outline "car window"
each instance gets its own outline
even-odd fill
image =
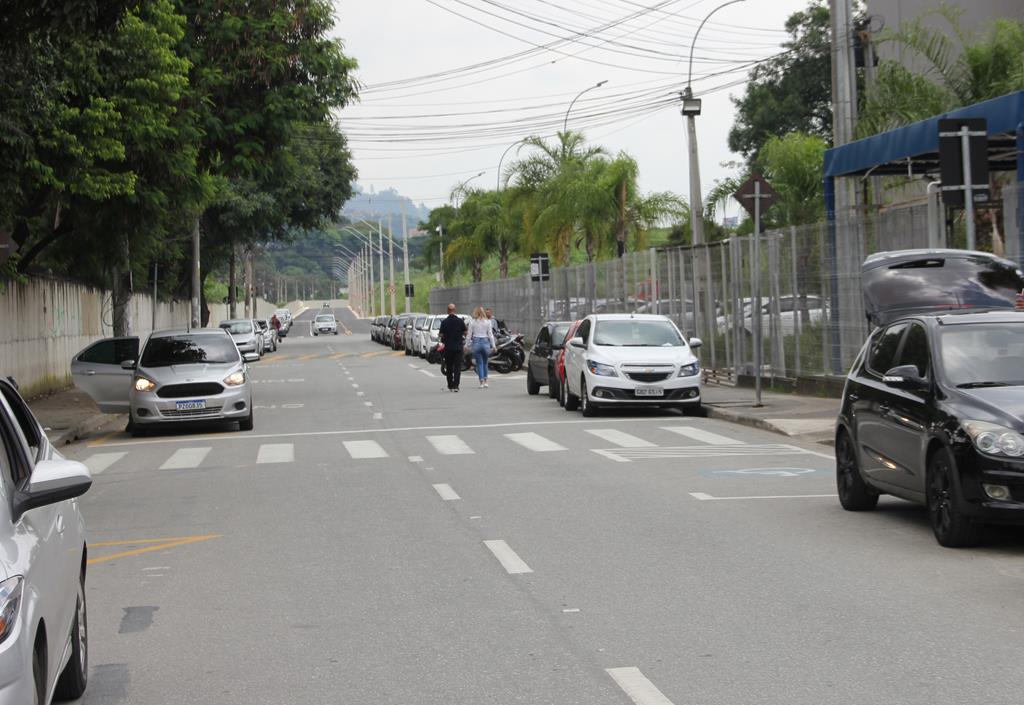
[[[676,327],[668,320],[603,320],[597,322],[594,328],[594,345],[621,347],[679,347],[685,344]]]
[[[440,317],[435,317],[431,323],[430,330],[439,330],[443,319]]]
[[[589,319],[583,321],[578,330],[575,337],[581,337],[586,344],[589,340],[589,336],[591,327],[591,322]]]
[[[535,342],[535,346],[541,346],[548,345],[550,341],[550,331],[548,326],[545,326],[540,329],[537,338]]]
[[[6,413],[4,408],[0,404],[0,456],[0,464],[5,472],[6,478],[12,488],[20,488],[31,474],[31,466],[19,448],[21,441],[18,431]]]
[[[22,398],[17,393],[14,389],[5,384],[0,384],[0,389],[12,412],[23,437],[30,449],[33,461],[38,459],[42,446],[41,432],[38,424]]]
[[[985,323],[943,326],[940,334],[938,350],[945,376],[952,385],[1024,385],[1024,323]]]
[[[908,323],[898,323],[882,331],[875,339],[868,356],[868,367],[877,374],[882,375],[891,368],[895,366],[895,357],[902,337],[907,328]]]
[[[566,336],[570,328],[571,324],[563,323],[554,326],[551,335],[551,342],[558,345],[564,344]]]
[[[207,363],[220,364],[235,362],[240,359],[238,349],[229,337],[217,335],[183,335],[153,338],[149,340],[144,350],[140,366],[145,367],[165,367],[175,365]]]
[[[928,345],[928,337],[926,329],[921,324],[912,324],[907,334],[899,360],[898,365],[916,365],[919,377],[928,377],[931,369],[931,357]]]
[[[138,353],[138,338],[113,338],[100,341],[89,347],[79,355],[78,360],[84,363],[118,365],[125,360],[136,360]]]
[[[253,332],[253,326],[251,321],[229,321],[220,323],[220,328],[227,330],[230,334],[244,334]]]
[[[320,315],[316,316],[316,322],[333,322],[335,319],[333,315]]]

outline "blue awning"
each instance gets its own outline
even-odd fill
[[[907,173],[908,169],[917,174],[937,169],[939,142],[938,121],[947,118],[986,118],[990,143],[990,171],[1017,170],[1016,131],[1024,121],[1024,90],[972,105],[899,128],[827,150],[824,159],[824,173],[826,178],[863,174]]]

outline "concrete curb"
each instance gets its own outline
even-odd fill
[[[47,436],[54,447],[60,447],[71,443],[110,424],[115,423],[123,424],[127,423],[127,414],[110,414],[98,413],[87,417],[67,428],[47,432]]]
[[[711,405],[704,405],[708,417],[731,422],[768,431],[791,438],[820,444],[828,446],[834,446],[834,440],[831,433],[790,434],[775,424],[759,416],[716,407]]]

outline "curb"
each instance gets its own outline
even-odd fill
[[[55,432],[51,431],[46,434],[54,447],[60,447],[72,443],[90,433],[100,429],[114,422],[126,423],[126,414],[110,414],[98,413],[87,417],[68,428],[59,430]]]
[[[704,405],[708,417],[748,426],[771,432],[791,438],[820,444],[828,446],[834,446],[834,440],[831,433],[827,434],[820,433],[802,434],[793,435],[788,433],[778,426],[765,419],[755,415],[719,408],[709,405]]]

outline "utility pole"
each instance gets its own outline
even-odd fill
[[[396,313],[396,299],[395,282],[394,259],[394,244],[393,231],[391,219],[391,212],[388,217],[389,243],[389,280],[390,302],[390,311],[393,317]]]
[[[409,294],[410,275],[409,274],[408,236],[407,217],[404,201],[403,204],[402,222],[403,234],[403,264],[405,287],[405,313],[411,313],[412,298]]]
[[[244,318],[249,319],[255,317],[251,307],[252,299],[251,292],[253,288],[252,278],[253,274],[251,252],[248,247],[245,249],[244,262],[244,277],[245,281],[244,286],[245,293],[244,310]]]
[[[383,243],[383,232],[381,220],[378,217],[378,240],[380,284],[380,303],[379,314],[383,315],[385,308],[384,260]]]
[[[190,327],[195,328],[201,327],[201,315],[200,311],[201,299],[200,250],[200,219],[198,215],[194,220],[192,235],[192,269]]]
[[[704,244],[703,212],[698,149],[695,122],[695,118],[700,109],[698,102],[696,112],[691,109],[687,109],[685,101],[693,101],[692,87],[687,86],[683,93],[684,104],[683,113],[686,119],[688,140],[690,209],[692,245]]]
[[[232,244],[229,257],[229,291],[228,298],[229,310],[228,314],[230,319],[235,319],[237,316],[236,277],[236,246]]]

